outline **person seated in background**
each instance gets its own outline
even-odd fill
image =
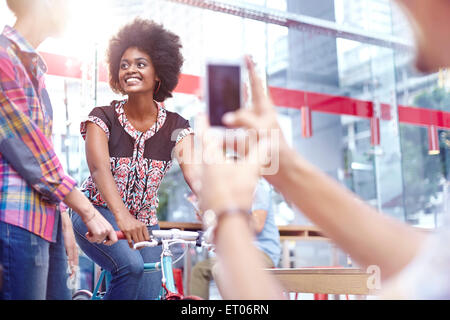
[[[251,207],[252,222],[252,226],[255,236],[254,244],[259,252],[263,268],[272,268],[277,267],[279,262],[281,253],[280,244],[280,237],[278,229],[275,223],[275,217],[272,209],[271,192],[271,188],[266,181],[260,179],[254,192],[252,208]],[[192,270],[190,288],[191,295],[197,296],[207,300],[209,299],[209,288],[211,279],[220,282],[220,267],[216,267],[217,260],[214,256],[197,263]],[[221,287],[218,282],[218,286],[219,292]]]
[[[448,217],[444,227],[431,234],[427,234],[376,210],[307,161],[287,144],[281,132],[274,106],[264,90],[263,83],[256,73],[254,64],[247,58],[253,102],[251,107],[224,116],[223,121],[230,128],[240,127],[258,132],[271,132],[278,144],[272,144],[266,139],[262,138],[246,149],[246,157],[235,163],[227,163],[222,155],[224,139],[203,138],[208,131],[208,123],[203,120],[201,135],[203,150],[216,156],[216,161],[203,163],[201,172],[200,209],[214,211],[218,222],[215,233],[216,252],[223,271],[222,293],[225,299],[283,299],[283,289],[269,274],[264,273],[256,252],[251,245],[251,232],[247,218],[251,205],[252,192],[259,178],[261,166],[255,149],[266,148],[274,157],[270,160],[279,167],[274,174],[264,176],[284,197],[298,208],[345,252],[349,254],[362,268],[374,265],[379,267],[384,285],[383,297],[419,299],[450,299],[450,293],[450,251],[447,244],[450,238],[450,221]],[[427,72],[437,71],[441,67],[450,67],[450,29],[447,24],[450,19],[450,1],[444,0],[423,1],[419,0],[396,0],[412,20],[417,43],[417,66],[420,71]]]

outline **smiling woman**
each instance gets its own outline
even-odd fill
[[[178,161],[188,184],[191,185],[193,161],[185,157],[194,153],[187,149],[193,146],[193,132],[188,121],[176,113],[167,111],[161,103],[171,96],[177,84],[183,61],[180,51],[181,45],[178,36],[166,30],[161,26],[149,20],[137,19],[125,26],[111,39],[107,55],[110,74],[110,86],[115,92],[128,96],[120,101],[112,101],[109,106],[97,107],[92,110],[87,121],[81,123],[81,132],[86,141],[86,156],[91,175],[83,184],[82,189],[91,201],[116,229],[123,231],[128,242],[111,248],[101,245],[92,245],[85,240],[85,224],[79,219],[75,218],[73,222],[77,240],[81,248],[93,261],[113,275],[105,299],[149,299],[156,298],[159,292],[161,277],[159,273],[143,274],[143,262],[152,262],[158,260],[161,248],[147,248],[137,252],[131,249],[133,242],[149,241],[149,231],[159,228],[156,214],[159,200],[157,194],[162,181],[172,164],[173,154]],[[105,251],[109,258],[105,259]]]
[[[159,91],[161,81],[157,75],[151,59],[149,55],[136,47],[131,47],[126,50],[121,59],[118,79],[122,91],[128,94],[150,91],[154,92],[154,97]]]
[[[160,82],[159,89],[154,98],[156,101],[161,102],[167,98],[172,96],[171,92],[174,90],[177,84],[183,62],[183,58],[180,51],[181,45],[179,37],[163,28],[162,26],[152,21],[140,19],[136,19],[134,22],[121,29],[116,36],[111,39],[107,55],[110,78],[110,85],[113,90],[118,93],[126,94],[120,82],[119,75],[119,69],[122,69],[121,60],[124,54],[128,49],[133,47],[138,48],[149,57],[157,75],[159,76]]]

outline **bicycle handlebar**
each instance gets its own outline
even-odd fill
[[[125,234],[121,231],[115,231],[117,236],[118,240],[126,240]]]
[[[135,249],[142,247],[152,247],[156,246],[160,244],[160,240],[172,240],[195,241],[197,246],[202,246],[202,238],[203,232],[184,231],[177,229],[172,229],[168,230],[152,230],[151,235],[151,241],[140,242],[133,245]],[[116,231],[117,236],[119,240],[126,240],[125,234],[121,231]]]

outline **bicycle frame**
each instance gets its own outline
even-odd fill
[[[176,299],[181,297],[176,288],[173,274],[172,265],[172,254],[168,247],[168,243],[163,242],[163,248],[162,257],[160,262],[152,263],[144,263],[144,272],[153,271],[157,271],[161,270],[163,275],[162,282],[162,286],[159,298],[159,300],[174,298]],[[106,291],[111,279],[111,274],[106,270],[102,270],[99,278],[96,284],[91,300],[102,300],[103,297],[100,292],[100,288],[104,280],[106,284]]]
[[[162,286],[167,292],[167,294],[172,293],[178,293],[178,292],[176,288],[173,274],[172,263],[172,254],[168,249],[164,249],[162,255],[162,276],[163,274],[162,282]],[[163,293],[162,291],[161,296],[161,298]]]
[[[177,300],[184,299],[197,300],[200,298],[192,296],[185,297],[178,292],[175,284],[174,275],[172,267],[173,263],[173,256],[169,246],[176,244],[185,244],[187,247],[183,254],[179,256],[175,262],[179,261],[187,251],[190,245],[194,245],[204,247],[211,247],[210,244],[202,240],[203,236],[203,232],[182,231],[178,229],[172,229],[170,230],[154,230],[150,241],[135,243],[133,247],[135,249],[146,247],[154,247],[157,245],[162,245],[162,251],[160,261],[152,263],[144,263],[144,272],[158,271],[162,271],[161,291],[159,297],[160,300],[164,299],[169,300]],[[100,291],[102,284],[104,283],[107,291],[111,280],[111,274],[103,269],[92,293],[86,290],[80,290],[73,295],[74,300],[85,300],[84,297],[93,300],[103,300],[103,295]],[[120,231],[116,231],[119,240],[126,240],[125,235]],[[74,299],[78,294],[81,299]]]

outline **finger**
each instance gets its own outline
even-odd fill
[[[104,245],[110,246],[114,244],[118,241],[118,238],[117,234],[114,229],[111,228],[106,238],[103,242]]]
[[[202,139],[202,163],[205,165],[219,164],[223,163],[225,159],[223,146],[224,140],[224,133],[216,130],[211,129],[204,132]]]
[[[89,231],[85,234],[85,235],[89,242],[94,243],[96,242],[96,239],[93,234]]]
[[[95,243],[100,244],[103,242],[103,238],[102,240],[98,235],[95,235],[91,233],[87,234],[86,236],[91,243]]]
[[[73,261],[70,263],[71,273],[71,277],[75,276],[77,272],[78,268],[78,262]]]
[[[148,237],[147,236],[148,234],[146,226],[144,225],[145,226],[141,227],[139,231],[141,231],[137,234],[139,234],[140,240],[139,242],[148,241]]]
[[[258,128],[259,124],[259,122],[256,116],[252,110],[246,109],[240,109],[239,111],[230,113],[226,113],[223,118],[223,121],[226,126],[234,128],[240,127],[249,128]]]
[[[72,278],[74,276],[75,272],[75,267],[72,261],[67,262],[69,263],[70,272],[70,276],[68,277]]]
[[[249,148],[253,147],[258,143],[259,137],[261,130],[257,127],[259,124],[253,114],[246,112],[237,113],[233,121],[235,125],[245,129],[238,134],[232,135],[226,135],[224,142],[226,148],[234,150],[237,154],[242,155],[247,155]]]
[[[139,242],[142,242],[143,241],[142,236],[142,232],[140,228],[138,229],[134,229],[132,233],[132,239],[134,243],[135,244]]]
[[[106,239],[101,243],[104,245],[108,246],[112,246],[114,244],[116,243],[108,238]]]
[[[131,234],[129,232],[125,232],[126,239],[130,248],[133,248],[133,243]]]
[[[257,74],[255,68],[255,64],[248,55],[245,59],[249,74],[250,85],[252,97],[253,106],[258,113],[263,112],[264,108],[264,99],[266,98],[266,94],[264,88],[263,83],[261,79]]]
[[[150,234],[146,226],[144,229],[144,240],[146,241],[150,241]]]
[[[271,165],[276,165],[276,163],[272,163],[272,158],[267,153],[266,146],[266,140],[261,140],[261,141],[257,148],[252,148],[248,154],[247,158],[249,162],[252,166],[253,173],[256,178],[260,177],[268,173],[273,171],[266,171],[272,169]]]

